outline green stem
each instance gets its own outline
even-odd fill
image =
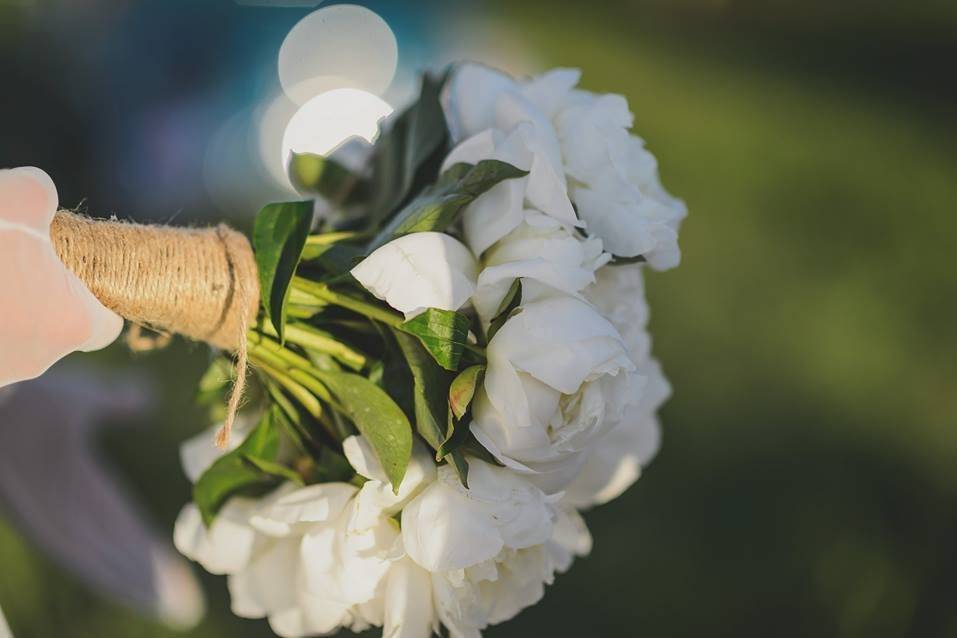
[[[310,307],[315,308],[320,308],[324,307],[328,304],[315,296],[295,287],[290,287],[288,303],[289,305]]]
[[[329,418],[328,414],[323,410],[317,396],[319,395],[336,410],[342,410],[341,406],[332,401],[327,389],[312,376],[301,370],[287,367],[282,358],[264,349],[252,350],[256,347],[251,343],[250,358],[254,364],[284,388],[318,421],[334,440],[341,442],[344,438]]]
[[[250,351],[250,358],[256,367],[261,370],[290,393],[303,407],[309,414],[318,420],[322,414],[322,409],[318,399],[308,389],[291,378],[280,368],[275,366],[263,356],[263,352],[256,352]]]
[[[309,235],[306,240],[306,245],[315,245],[320,246],[332,244],[342,241],[359,240],[370,238],[371,233],[367,232],[351,231],[340,231],[338,232],[332,232]]]
[[[250,356],[258,358],[290,379],[303,386],[320,399],[329,403],[335,407],[332,397],[325,385],[308,372],[314,366],[311,362],[262,335],[251,333],[247,338]]]
[[[328,285],[311,281],[300,277],[295,277],[292,284],[293,290],[297,289],[324,301],[347,309],[374,320],[379,321],[389,326],[394,327],[404,322],[404,317],[400,314],[361,299],[331,289]]]
[[[310,350],[326,353],[338,359],[354,370],[361,370],[367,363],[367,357],[361,353],[340,342],[327,333],[307,325],[290,323],[286,325],[284,332],[285,340],[289,342]],[[278,338],[278,334],[270,322],[264,322],[262,329],[265,334]]]

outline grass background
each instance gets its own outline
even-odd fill
[[[665,185],[688,202],[690,216],[682,230],[683,263],[678,270],[648,276],[656,351],[677,391],[663,411],[664,446],[633,491],[587,516],[596,541],[594,553],[557,580],[543,602],[488,636],[957,636],[957,267],[957,120],[953,66],[957,10],[951,2],[641,2],[594,1],[566,6],[541,2],[472,4],[549,65],[581,66],[587,89],[625,93],[636,114],[636,128],[660,160]],[[152,369],[162,401],[137,432],[116,431],[103,441],[111,457],[161,525],[170,526],[189,489],[178,471],[175,443],[203,423],[188,398],[208,355],[181,342],[163,352],[135,358],[117,346],[92,358],[99,366]],[[170,632],[92,594],[48,562],[10,524],[0,523],[0,602],[17,636],[172,636]],[[268,636],[266,625],[229,617],[223,579],[204,576],[212,612],[190,636]],[[20,131],[8,121],[0,131],[0,162],[12,165],[30,161],[10,140]],[[109,190],[92,172],[93,192]]]

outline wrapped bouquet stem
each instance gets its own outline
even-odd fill
[[[624,98],[577,90],[578,71],[561,69],[521,81],[479,65],[464,65],[441,77],[424,77],[420,97],[387,126],[356,171],[332,157],[293,153],[288,172],[304,200],[269,204],[257,214],[250,242],[230,229],[183,230],[88,220],[47,208],[33,225],[10,219],[0,229],[24,234],[15,256],[50,247],[94,295],[77,295],[89,325],[68,343],[95,348],[118,331],[116,315],[222,348],[200,381],[199,400],[221,415],[233,377],[230,352],[255,372],[231,443],[204,432],[182,446],[183,465],[193,484],[192,502],[181,511],[173,538],[179,550],[215,574],[226,574],[235,614],[266,619],[279,636],[305,636],[382,626],[384,636],[422,638],[445,628],[451,636],[472,638],[541,599],[546,584],[590,549],[592,540],[579,511],[614,499],[633,483],[658,447],[656,412],[671,390],[650,350],[642,275],[646,268],[662,270],[678,264],[677,230],[686,210],[660,186],[655,159],[629,131],[633,119]],[[240,392],[230,394],[226,433]],[[65,341],[45,354],[55,358],[68,349]],[[24,334],[36,329],[25,322],[12,326]]]
[[[210,229],[190,229],[92,219],[66,211],[58,211],[51,224],[50,235],[56,253],[67,267],[80,278],[103,305],[130,321],[164,331],[172,332],[228,350],[237,350],[244,337],[244,326],[254,322],[259,306],[259,284],[253,252],[245,236],[223,225]]]

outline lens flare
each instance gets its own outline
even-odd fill
[[[380,98],[366,91],[350,88],[345,88],[328,91],[309,100],[294,114],[286,128],[282,144],[282,166],[287,166],[292,152],[327,155],[349,139],[359,137],[370,143],[374,142],[379,132],[379,121],[393,113],[392,107]]]
[[[301,105],[317,95],[333,89],[346,88],[360,89],[381,96],[389,86],[395,73],[398,60],[398,48],[395,35],[383,19],[368,9],[355,5],[336,5],[322,8],[308,15],[297,23],[286,37],[279,52],[278,65],[280,82],[284,90],[294,102]]]

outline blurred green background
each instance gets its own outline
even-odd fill
[[[447,2],[437,20],[431,4],[374,5],[396,30],[402,52],[404,27],[414,41],[416,24],[479,21],[501,41],[533,53],[532,67],[581,66],[586,89],[625,93],[636,116],[636,130],[659,158],[665,187],[686,200],[691,213],[680,234],[684,258],[679,270],[648,276],[655,350],[676,390],[663,412],[663,450],[630,493],[586,517],[596,540],[594,553],[556,581],[542,602],[488,636],[957,636],[957,156],[957,4],[945,1],[873,2],[687,0],[653,2]],[[124,212],[162,221],[182,209],[184,221],[211,215],[202,196],[183,195],[173,211],[107,176],[128,166],[122,154],[97,160],[98,139],[84,129],[102,122],[75,103],[116,100],[116,111],[144,109],[161,95],[176,103],[216,89],[203,77],[156,84],[137,99],[73,85],[69,104],[56,88],[69,81],[50,77],[69,47],[46,47],[45,33],[28,29],[18,8],[0,10],[0,71],[11,90],[0,109],[0,164],[51,166],[65,204],[87,197],[91,213]],[[156,354],[130,355],[121,345],[85,358],[96,365],[152,371],[159,402],[137,431],[115,430],[103,441],[118,471],[167,529],[190,492],[178,466],[177,442],[206,424],[189,399],[209,354],[182,342]],[[0,522],[0,603],[16,636],[177,636],[89,592],[43,557],[13,526]],[[155,41],[191,51],[213,70],[203,37],[249,41],[257,31],[242,12],[265,11],[213,1],[201,15],[149,2],[164,18],[151,26]],[[191,636],[269,636],[267,625],[230,617],[223,579],[203,575],[211,612]],[[69,105],[60,136],[43,129],[32,109],[55,109],[53,99]],[[266,43],[273,48],[303,11],[284,13]],[[176,171],[157,178],[165,190],[177,188]],[[72,47],[101,46],[101,40],[78,37]],[[93,18],[91,35],[114,27]],[[33,130],[48,143],[31,144]]]

